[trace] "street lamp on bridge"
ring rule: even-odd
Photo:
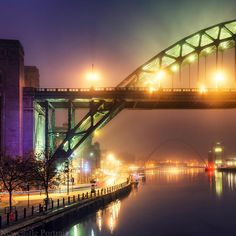
[[[161,86],[161,82],[165,75],[165,71],[161,70],[157,73],[156,78],[157,82],[158,80],[158,88],[161,88],[162,84]]]
[[[207,87],[206,89],[205,85],[202,84],[201,86],[200,84],[199,91],[202,95],[203,94],[207,92]]]
[[[222,83],[225,79],[225,76],[223,72],[221,71],[217,71],[214,76],[215,84],[216,85],[216,89],[219,89],[222,84]]]
[[[87,73],[87,77],[86,75],[88,82],[89,80],[90,86],[91,87],[93,87],[96,82],[98,81],[100,76],[99,75],[95,70],[94,72],[94,64],[92,64],[92,66],[91,71]]]

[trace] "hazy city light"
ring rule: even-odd
[[[208,92],[207,91],[207,87],[206,89],[205,85],[201,85],[199,89],[201,90],[199,90],[201,94]]]
[[[216,88],[218,89],[222,84],[225,79],[225,76],[223,72],[221,71],[217,71],[216,73],[215,71],[214,77]]]
[[[171,66],[171,69],[173,72],[177,72],[179,68],[180,67],[176,64]]]
[[[189,63],[190,62],[194,62],[196,58],[196,56],[194,55],[190,55],[188,58]]]
[[[87,75],[87,80],[90,80],[88,81],[93,82],[98,81],[98,80],[100,77],[100,75],[96,72],[88,72]]]
[[[160,82],[161,78],[162,80],[165,75],[165,72],[162,70],[161,70],[157,73],[156,77]]]
[[[149,87],[149,93],[152,93],[156,91],[157,90],[153,87]]]
[[[99,73],[96,71],[95,71],[93,63],[92,66],[91,71],[87,72],[86,77],[90,85],[91,86],[95,86],[98,81],[99,81],[101,77]]]

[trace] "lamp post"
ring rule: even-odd
[[[65,168],[64,172],[68,175],[66,175],[67,189],[67,195],[69,195],[69,163],[68,159],[65,163]]]
[[[73,176],[71,176],[71,182],[72,188],[71,188],[73,193],[74,190],[73,188],[74,182],[75,181]]]
[[[29,207],[29,192],[30,188],[29,187],[29,183],[27,183],[27,187],[28,197],[28,209]]]

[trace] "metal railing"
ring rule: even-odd
[[[88,192],[71,196],[64,197],[60,199],[51,199],[49,202],[45,203],[41,203],[37,205],[33,205],[27,208],[25,207],[14,207],[12,211],[10,212],[5,212],[0,215],[0,229],[5,228],[11,225],[22,222],[23,221],[28,219],[32,219],[32,217],[35,217],[56,210],[65,208],[71,205],[81,203],[81,206],[83,203],[87,203],[87,201],[95,199],[96,197],[100,197],[111,193],[121,189],[128,185],[129,184],[128,182],[124,182],[124,183],[96,190],[94,191],[96,192]]]
[[[154,92],[152,93],[158,92],[162,92],[166,93],[173,92],[198,92],[202,93],[207,92],[236,92],[236,88],[204,88],[206,89],[198,88],[163,88],[150,90],[150,88],[146,87],[100,87],[96,88],[39,88],[33,89],[37,92],[62,92],[60,93],[67,92],[78,92],[82,93],[95,92],[105,92],[124,91],[128,91],[147,92]]]

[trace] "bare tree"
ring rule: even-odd
[[[55,165],[55,163],[51,161],[50,155],[46,155],[43,153],[39,153],[41,154],[36,154],[32,156],[31,157],[31,168],[32,178],[34,179],[35,183],[39,184],[44,188],[46,197],[48,200],[49,196],[49,188],[50,188],[56,185],[56,181],[55,179],[57,172]]]
[[[28,180],[28,160],[25,159],[21,157],[14,157],[2,155],[0,161],[0,179],[2,182],[5,190],[7,190],[9,194],[9,207],[11,212],[12,210],[12,195],[14,190],[16,190],[20,189],[24,186],[25,186]]]

